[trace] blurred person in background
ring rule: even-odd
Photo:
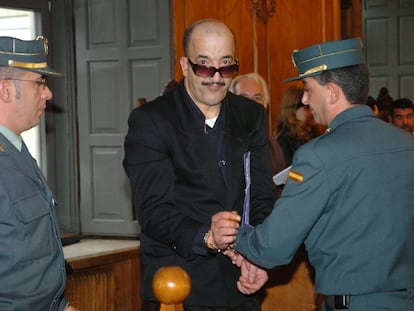
[[[303,86],[299,85],[290,85],[285,91],[282,97],[281,102],[279,115],[276,126],[275,139],[282,149],[284,157],[285,167],[291,166],[293,157],[296,150],[305,143],[320,135],[325,131],[326,127],[315,122],[312,112],[308,106],[302,104],[301,100],[304,92]]]
[[[408,132],[413,135],[414,133],[414,107],[413,103],[410,99],[406,98],[401,98],[394,101],[391,107],[390,112],[390,119],[391,123],[400,128]]]
[[[234,93],[234,94],[243,96],[263,105],[267,112],[270,104],[270,95],[268,86],[264,78],[255,72],[252,72],[247,74],[236,76],[232,81],[229,88],[229,91]],[[285,159],[284,161],[283,151],[280,146],[273,138],[269,137],[269,154],[271,167],[271,171],[272,175],[274,175],[286,167]]]
[[[368,96],[366,103],[372,110],[377,117],[381,116],[380,115],[380,112],[378,106],[377,100],[373,97],[372,96]]]
[[[377,102],[378,107],[379,111],[379,118],[386,122],[390,122],[390,113],[391,107],[393,103],[393,98],[390,94],[388,89],[386,87],[382,87],[380,90],[376,100]]]
[[[247,74],[236,76],[232,81],[229,90],[235,94],[243,96],[252,100],[264,106],[267,111],[270,103],[270,95],[267,83],[264,78],[255,72],[252,72]]]

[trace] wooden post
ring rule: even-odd
[[[182,303],[187,297],[189,295],[191,288],[191,282],[187,273],[179,266],[168,266],[161,268],[155,273],[152,284],[153,293],[160,303],[160,307],[159,311],[184,311]]]

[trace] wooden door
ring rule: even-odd
[[[366,50],[366,56],[371,76],[370,83],[370,95],[376,98],[381,88],[386,87],[393,98],[408,97],[414,101],[414,0],[363,0],[364,39]]]
[[[135,106],[138,98],[152,99],[159,95],[171,77],[170,20],[170,5],[168,0],[95,0],[89,1],[75,0],[74,5],[76,48],[77,95],[79,134],[80,192],[81,230],[84,235],[96,234],[105,235],[139,235],[139,224],[135,219],[130,198],[129,183],[122,166],[124,154],[123,144],[127,129],[127,120],[130,112]]]

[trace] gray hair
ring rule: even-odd
[[[234,78],[231,83],[229,89],[230,92],[237,94],[237,87],[240,81],[246,79],[250,79],[255,81],[261,85],[263,90],[264,100],[264,105],[266,110],[270,103],[270,95],[267,83],[263,77],[257,73],[253,72],[250,73],[242,75],[240,75]]]
[[[14,68],[5,66],[0,66],[0,80],[13,79],[18,79],[22,77],[24,73],[24,71],[19,69]],[[21,85],[20,81],[15,80],[11,80],[14,85],[15,85],[16,91],[16,98],[19,99],[21,95]]]

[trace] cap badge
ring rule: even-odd
[[[48,39],[42,36],[38,36],[37,35],[36,40],[43,40],[44,46],[44,51],[47,56],[48,54]]]

